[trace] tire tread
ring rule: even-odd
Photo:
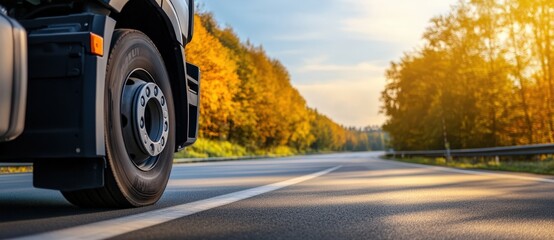
[[[125,197],[119,187],[116,179],[114,175],[114,171],[110,165],[108,160],[108,165],[104,172],[105,183],[103,187],[94,189],[89,189],[73,191],[62,191],[62,195],[66,198],[66,200],[75,205],[80,207],[91,208],[125,208],[141,206],[140,204],[134,203]],[[111,47],[110,51],[117,50],[121,44],[124,44],[123,40],[126,35],[136,33],[143,34],[139,31],[130,29],[116,29],[113,34]],[[110,69],[111,63],[113,63],[112,59],[115,54],[109,54],[108,63],[106,69]],[[153,42],[148,38],[145,39],[158,51]],[[107,146],[106,151],[110,151]]]

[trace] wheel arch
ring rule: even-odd
[[[173,98],[175,102],[176,130],[176,142],[175,151],[180,150],[187,140],[188,132],[188,110],[187,87],[185,58],[183,44],[183,37],[176,14],[171,5],[167,4],[170,1],[164,1],[165,8],[159,5],[160,1],[152,0],[136,0],[132,1],[120,0],[125,2],[125,4],[118,13],[113,13],[112,16],[117,22],[115,28],[118,29],[125,28],[139,30],[148,36],[153,42],[162,56],[170,79]]]

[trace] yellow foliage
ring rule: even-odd
[[[418,50],[407,54],[397,62],[393,62],[387,72],[388,82],[381,98],[383,103],[382,112],[389,117],[384,127],[391,135],[394,147],[401,150],[444,149],[447,142],[453,148],[470,148],[554,142],[554,15],[554,1],[534,0],[480,0],[476,1],[459,1],[448,14],[433,18],[429,27],[423,36],[426,44]]]
[[[236,71],[236,66],[228,49],[223,46],[216,38],[209,34],[202,24],[199,17],[195,15],[195,33],[194,40],[186,47],[186,56],[188,61],[199,66],[202,72],[201,93],[200,122],[200,132],[201,136],[210,137],[216,137],[225,136],[228,129],[227,123],[236,107],[233,97],[239,89],[238,87],[239,81]]]

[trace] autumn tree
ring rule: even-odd
[[[433,18],[423,36],[425,44],[415,51],[408,53],[397,62],[393,62],[387,72],[387,85],[381,96],[382,111],[389,117],[383,128],[391,134],[393,146],[398,149],[443,149],[449,146],[453,148],[468,148],[552,142],[554,129],[553,108],[553,66],[554,2],[541,0],[461,0],[446,14]]]
[[[233,96],[237,93],[239,81],[236,71],[236,63],[232,60],[230,51],[222,45],[218,40],[207,31],[199,17],[195,15],[195,39],[187,48],[187,60],[194,64],[198,65],[202,70],[202,78],[206,80],[202,82],[202,92],[200,104],[200,136],[210,138],[225,138],[228,134],[229,128],[228,121],[233,118],[237,104],[233,100]]]

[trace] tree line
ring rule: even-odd
[[[210,12],[201,12],[195,16],[194,28],[195,32],[194,39],[186,48],[187,61],[199,66],[202,72],[200,118],[200,137],[205,139],[231,142],[244,147],[251,151],[268,150],[284,146],[295,152],[329,151],[344,150],[369,150],[375,147],[382,147],[383,140],[374,136],[378,134],[382,135],[382,131],[342,127],[315,109],[307,107],[306,101],[290,83],[290,75],[281,62],[268,56],[263,48],[241,40],[231,27],[220,27]],[[379,144],[373,143],[378,140]]]
[[[424,44],[414,51],[407,53],[399,60],[391,63],[386,73],[387,84],[381,96],[382,110],[388,119],[382,128],[391,135],[391,144],[395,149],[406,150],[443,149],[448,146],[453,149],[546,143],[554,143],[554,48],[554,0],[462,0],[452,6],[449,13],[433,18],[423,36]]]

